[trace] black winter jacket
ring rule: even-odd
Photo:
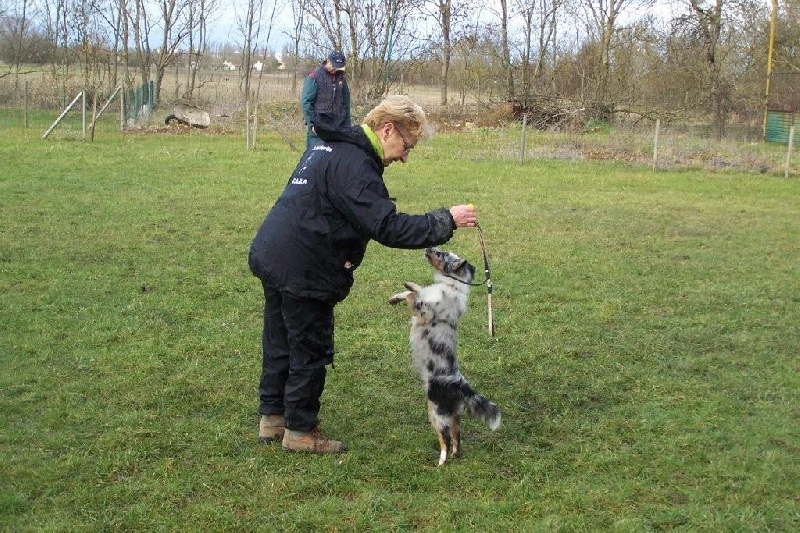
[[[305,152],[283,191],[257,231],[249,252],[250,270],[269,285],[298,298],[309,298],[335,304],[347,296],[353,283],[353,272],[362,262],[369,241],[374,240],[388,247],[414,249],[443,244],[451,238],[456,227],[449,210],[442,208],[420,215],[398,213],[382,178],[384,168],[381,160],[361,126],[337,130],[320,123],[318,116],[315,121],[316,132],[323,141]]]

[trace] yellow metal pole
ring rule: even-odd
[[[772,7],[770,21],[770,31],[768,47],[766,82],[764,105],[764,112],[762,128],[762,134],[763,140],[766,140],[766,135],[768,111],[768,104],[770,93],[770,85],[772,70],[773,54],[775,31],[777,22],[778,4],[778,0],[771,0]]]

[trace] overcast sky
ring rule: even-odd
[[[216,21],[210,24],[209,41],[219,44],[240,44],[243,39],[237,26],[235,14],[237,9],[242,11],[245,6],[243,2],[235,0],[221,0],[221,7]],[[285,34],[291,32],[293,26],[290,7],[286,4],[278,13],[268,46],[272,49],[279,51],[291,41]],[[651,12],[668,19],[678,4],[686,4],[688,0],[656,0],[656,6]],[[487,9],[476,11],[475,15],[479,21],[494,21],[496,15],[491,11]],[[769,0],[761,0],[765,6],[769,6]],[[638,16],[631,13],[630,16]]]

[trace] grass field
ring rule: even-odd
[[[186,135],[102,135],[93,143],[43,140],[10,130],[0,136],[0,364],[0,530],[459,531],[797,531],[800,527],[800,380],[797,355],[800,342],[800,180],[731,172],[651,172],[614,163],[474,160],[457,157],[464,136],[443,135],[414,151],[409,164],[390,167],[385,179],[401,210],[416,212],[467,201],[477,204],[491,260],[497,337],[487,336],[485,288],[474,288],[460,334],[460,365],[472,384],[504,409],[503,426],[495,433],[468,419],[464,425],[464,457],[437,469],[437,446],[407,351],[407,314],[385,301],[406,279],[426,283],[431,277],[420,253],[371,246],[350,298],[337,307],[337,355],[323,398],[323,429],[352,449],[341,457],[289,454],[278,445],[260,445],[256,438],[262,295],[245,262],[250,239],[299,157],[276,138],[261,136],[261,150],[245,153],[240,137],[193,132]],[[461,229],[446,247],[481,264],[477,233]]]

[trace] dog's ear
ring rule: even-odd
[[[466,262],[466,260],[460,258],[456,260],[446,264],[446,272],[455,272],[459,270]]]

